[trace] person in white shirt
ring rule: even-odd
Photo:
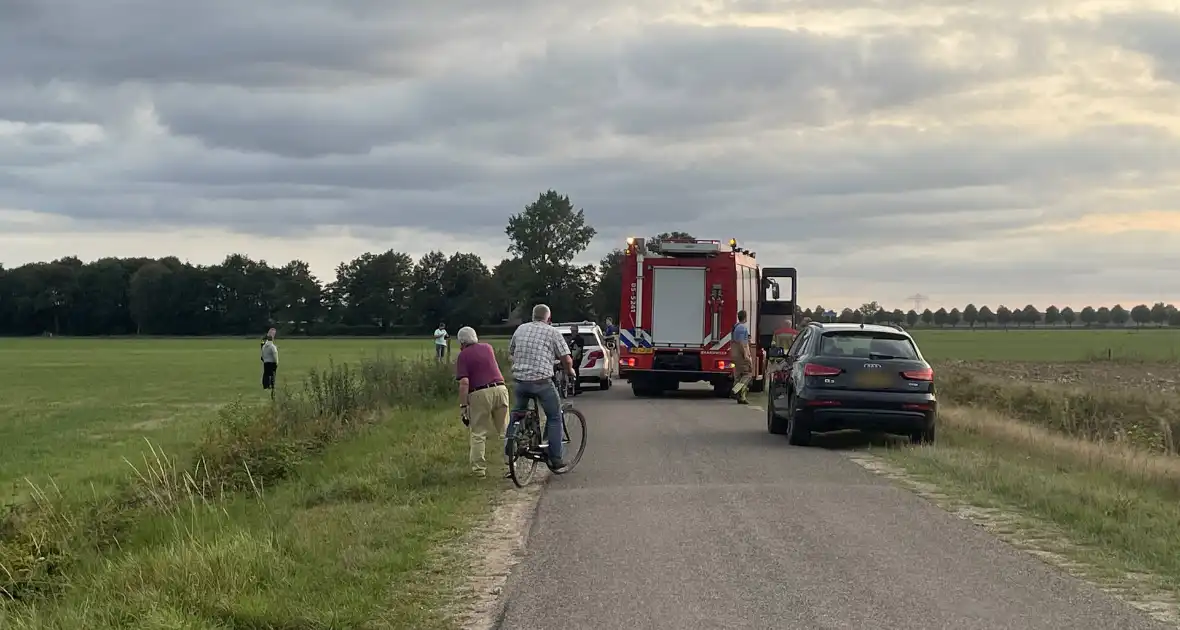
[[[270,390],[273,399],[275,389],[276,375],[278,367],[278,351],[277,347],[274,343],[275,329],[272,328],[265,337],[261,348],[261,357],[263,365],[262,385],[264,389]]]
[[[437,329],[433,333],[434,344],[437,360],[442,361],[446,358],[449,336],[446,330],[445,323],[440,322]]]

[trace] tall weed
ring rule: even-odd
[[[952,366],[940,366],[938,385],[940,397],[950,402],[984,408],[1068,435],[1096,442],[1119,442],[1157,452],[1177,454],[1176,435],[1180,435],[1180,398],[1165,393],[1103,386],[1076,387],[1035,383],[1024,383],[987,377],[969,369],[958,369]]]

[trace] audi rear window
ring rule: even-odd
[[[904,336],[881,331],[852,330],[824,332],[817,353],[822,356],[838,357],[877,358],[918,359],[917,351],[910,339]]]

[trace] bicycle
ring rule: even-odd
[[[553,474],[564,474],[569,472],[581,461],[586,445],[586,420],[582,412],[573,407],[573,403],[567,399],[573,387],[564,376],[560,380],[555,376],[555,382],[561,401],[563,450],[566,454],[566,465],[559,469],[554,467],[548,456],[548,449],[541,446],[546,438],[544,428],[541,424],[535,397],[530,397],[526,411],[515,413],[510,421],[509,433],[512,437],[506,439],[505,446],[509,476],[517,487],[523,488],[531,481],[538,463],[543,461]],[[569,428],[572,421],[580,431],[580,437],[576,452],[570,453],[571,438]]]

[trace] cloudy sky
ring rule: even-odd
[[[587,257],[595,259],[630,236],[679,229],[704,237],[740,239],[765,263],[799,267],[801,302],[834,305],[873,300],[901,308],[915,291],[929,295],[935,305],[1180,302],[1180,14],[1171,0],[678,0],[572,2],[568,0],[201,0],[7,0],[0,3],[0,261],[8,266],[67,255],[168,255],[211,264],[233,250],[278,263],[301,257],[328,280],[336,264],[366,251],[476,251],[492,264],[505,254],[505,219],[549,187],[570,195],[600,233]]]

